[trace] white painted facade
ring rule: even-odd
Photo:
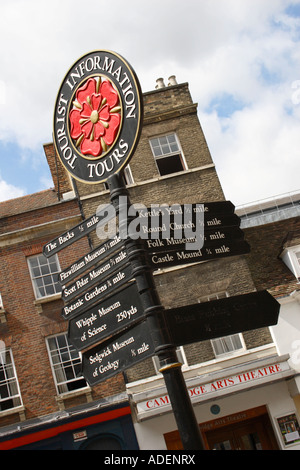
[[[295,372],[289,363],[289,355],[277,356],[274,344],[247,352],[239,357],[204,364],[188,368],[184,373],[187,386],[194,408],[195,414],[199,424],[244,412],[246,410],[266,405],[279,448],[286,449],[300,450],[300,441],[298,444],[284,445],[277,422],[277,418],[297,411],[290,392],[289,381],[293,379]],[[133,383],[127,385],[127,390],[131,398],[132,407],[135,411],[134,416],[134,425],[140,449],[162,450],[167,449],[164,434],[175,430],[177,426],[172,412],[164,382],[160,375],[149,379]],[[212,413],[212,405],[218,405],[220,411],[217,415]]]

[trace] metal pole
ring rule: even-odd
[[[204,450],[204,446],[202,440],[200,431],[186,386],[181,368],[182,364],[178,362],[176,348],[171,341],[164,315],[164,308],[161,303],[156,289],[151,268],[147,260],[147,253],[144,247],[144,240],[138,239],[132,239],[128,233],[129,222],[136,217],[128,218],[128,209],[131,205],[128,191],[118,173],[109,178],[107,182],[109,186],[111,201],[117,211],[119,218],[119,232],[121,236],[125,233],[126,237],[124,241],[126,248],[128,257],[131,263],[132,273],[135,278],[146,318],[155,347],[155,352],[159,359],[160,365],[160,371],[163,375],[182,443],[185,450]],[[125,219],[121,218],[124,213],[126,215]]]

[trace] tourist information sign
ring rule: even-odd
[[[145,359],[153,356],[155,348],[152,339],[147,322],[143,321],[122,333],[123,334],[116,335],[111,339],[92,348],[82,354],[82,373],[90,386],[94,386],[123,371]]]
[[[121,196],[130,197],[121,178],[125,167],[134,153],[138,143],[142,127],[143,107],[143,98],[140,85],[133,69],[121,56],[110,51],[98,50],[81,57],[67,72],[59,89],[54,109],[53,130],[53,138],[56,152],[62,164],[71,176],[85,183],[94,184],[107,181],[110,191],[111,204],[120,212],[121,205],[117,200]],[[74,341],[90,343],[82,338],[96,338],[101,342],[82,355],[83,374],[91,386],[116,374],[136,363],[154,354],[154,344],[160,343],[163,356],[158,352],[159,359],[164,362],[164,377],[183,444],[185,449],[198,449],[203,448],[198,424],[193,411],[181,370],[178,368],[174,369],[175,347],[168,343],[167,332],[162,328],[161,319],[157,314],[163,309],[156,295],[150,267],[144,265],[144,259],[137,245],[130,244],[130,262],[135,263],[135,280],[138,294],[136,298],[143,295],[143,306],[146,312],[152,311],[146,320],[128,328],[122,333],[112,334],[113,327],[108,327],[108,320],[95,325],[97,314],[88,310],[78,314],[71,321],[70,329],[75,328],[70,334],[74,336]],[[43,252],[46,257],[50,257],[91,231],[109,215],[103,211],[93,216],[45,245]],[[77,284],[77,281],[63,291],[63,300],[79,300],[78,295],[90,288],[92,280],[101,281],[94,269]],[[60,282],[67,283],[83,273],[79,271],[85,268],[74,264],[64,279],[60,277]],[[108,309],[120,302],[120,292],[116,291],[112,297],[102,299],[101,306],[105,302],[115,302],[107,306]],[[106,341],[100,333],[107,330],[114,336]],[[127,251],[118,266],[121,270],[126,264]],[[108,268],[109,273],[99,272],[99,276],[112,276],[115,271]],[[123,312],[134,311],[130,308],[123,308]],[[100,320],[99,311],[102,307],[97,303],[98,315]],[[104,270],[105,263],[101,263],[100,269]],[[82,334],[78,340],[78,333],[81,329]],[[138,301],[132,296],[131,302]],[[113,315],[105,317],[111,319]],[[112,218],[115,214],[111,211]]]
[[[174,345],[178,346],[220,337],[255,329],[269,326],[277,324],[280,305],[269,292],[265,290],[211,301],[166,310],[164,314]]]
[[[63,80],[58,93],[54,109],[53,130],[53,135],[56,152],[62,164],[71,176],[85,183],[92,184],[104,182],[112,175],[123,171],[133,154],[138,143],[142,125],[143,111],[143,97],[139,82],[133,69],[123,57],[111,51],[97,50],[89,53],[78,59],[68,71]]]
[[[135,282],[133,282],[102,301],[90,309],[69,320],[68,338],[77,350],[81,351],[95,344],[101,342],[122,330],[127,328],[137,321],[143,316],[144,312]]]

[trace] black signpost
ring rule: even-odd
[[[82,354],[82,373],[91,387],[154,355],[159,357],[160,371],[163,375],[184,450],[204,450],[199,428],[176,353],[177,346],[270,325],[277,323],[279,304],[266,291],[237,296],[210,302],[165,310],[156,291],[153,274],[156,269],[211,260],[248,253],[250,249],[239,227],[240,219],[234,213],[234,205],[229,201],[212,202],[145,208],[139,209],[139,217],[130,216],[130,197],[122,179],[123,169],[132,156],[137,145],[142,126],[143,100],[141,89],[134,71],[122,57],[110,51],[95,51],[80,59],[68,72],[59,91],[54,114],[54,141],[57,153],[67,171],[78,180],[89,183],[107,182],[110,190],[111,205],[103,206],[95,214],[45,245],[43,251],[45,257],[50,257],[116,216],[119,218],[119,233],[79,259],[60,273],[59,281],[63,287],[62,296],[65,303],[61,316],[69,320],[68,339]],[[93,109],[88,125],[94,138],[89,138],[85,128],[88,119],[82,119],[82,111],[87,103],[96,104],[100,92],[105,98],[100,107],[106,105],[105,115],[109,116],[110,125],[105,128],[100,119],[101,108]],[[131,236],[132,226],[140,228],[140,237]],[[64,125],[68,117],[69,125]]]
[[[204,448],[199,428],[188,393],[181,368],[182,364],[178,362],[176,347],[172,342],[164,315],[164,308],[161,303],[156,289],[153,277],[153,270],[148,261],[147,250],[143,239],[136,239],[128,237],[125,241],[125,246],[132,269],[132,274],[135,279],[144,312],[145,324],[150,334],[153,346],[152,353],[158,356],[160,367],[160,371],[163,375],[184,449],[189,450],[203,450]],[[117,213],[130,213],[129,209],[131,205],[128,191],[118,173],[108,179],[111,201]],[[120,220],[119,233],[128,233],[128,227],[134,217],[128,217],[127,221]],[[123,361],[123,368],[132,363],[126,357]],[[83,363],[83,373],[87,364],[86,359]]]
[[[106,380],[147,358],[157,355],[170,399],[184,449],[189,450],[204,449],[198,425],[176,353],[177,346],[214,338],[275,324],[278,320],[279,304],[267,291],[257,292],[199,304],[165,310],[157,294],[153,278],[153,271],[160,268],[212,260],[248,253],[250,249],[239,226],[241,221],[233,212],[233,205],[227,201],[215,203],[191,204],[186,214],[186,223],[203,222],[203,230],[195,234],[203,245],[201,249],[189,249],[196,240],[192,237],[175,238],[178,232],[168,230],[169,238],[165,238],[161,218],[165,216],[163,208],[155,221],[159,223],[156,238],[131,238],[128,234],[128,228],[134,217],[119,218],[119,233],[112,239],[106,241],[60,273],[60,282],[64,285],[62,294],[65,304],[62,310],[62,316],[69,320],[68,339],[78,351],[82,351],[82,372],[89,385],[93,386]],[[97,224],[106,223],[107,212],[103,212],[103,218],[96,223],[93,216],[43,247],[47,258],[88,233],[92,225],[94,230]],[[120,175],[116,174],[108,179],[112,204],[117,215],[121,212],[129,213],[130,200],[129,195]],[[140,222],[150,215],[148,209],[139,218]],[[176,220],[172,214],[170,221]],[[149,227],[147,220],[144,227]],[[184,206],[179,206],[183,212]]]

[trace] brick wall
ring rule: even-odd
[[[64,220],[69,218],[73,221],[69,228],[75,225],[73,220],[81,220],[80,213],[77,201],[59,202],[51,197],[51,205],[48,206],[49,200],[46,195],[37,202],[34,195],[21,198],[14,202],[2,203],[1,208],[4,217],[0,218],[2,238],[0,234],[0,259],[2,270],[0,278],[0,289],[5,310],[6,322],[0,324],[0,338],[12,351],[25,412],[26,420],[58,411],[61,404],[56,400],[57,394],[52,374],[46,343],[47,337],[67,332],[68,325],[61,315],[63,302],[59,297],[45,302],[36,301],[27,261],[28,257],[41,253],[44,245],[57,236],[64,232],[63,227],[67,229]],[[66,268],[83,255],[90,251],[87,237],[84,237],[58,253],[59,262],[62,269]],[[95,399],[122,392],[125,388],[123,376],[119,375],[106,384],[104,388],[96,387],[92,390],[92,395]],[[86,403],[88,398],[85,394],[63,401],[66,408]],[[20,416],[16,413],[0,417],[0,427],[15,423],[20,420]],[[61,227],[56,233],[52,229],[45,232],[40,228],[30,229],[37,225],[42,225],[51,221]],[[15,231],[15,235],[7,236],[7,232]],[[20,212],[23,201],[23,213]]]
[[[62,194],[72,190],[72,186],[69,174],[67,172],[57,156],[53,143],[44,144],[44,150],[49,167],[51,173],[54,186],[56,192],[60,198]]]
[[[259,226],[248,228],[244,230],[246,239],[251,246],[251,252],[249,255],[249,267],[255,284],[258,289],[267,289],[275,296],[286,295],[300,288],[295,277],[279,256],[284,246],[290,246],[300,244],[299,234],[300,236],[300,221],[298,217]]]
[[[30,195],[23,198],[17,198],[22,207],[17,209],[11,208],[7,215],[0,218],[0,234],[3,234],[47,223],[64,218],[71,217],[79,213],[78,204],[76,200],[69,201],[67,205],[65,202],[58,203],[57,198],[55,202],[50,204],[47,198],[44,204],[39,207],[31,207],[29,199],[33,197]],[[41,201],[44,195],[43,193],[36,193],[34,197],[38,198],[41,194]]]

